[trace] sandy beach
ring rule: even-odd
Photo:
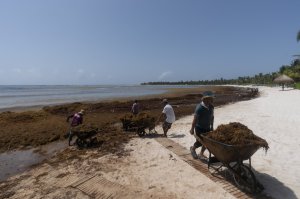
[[[265,193],[275,198],[300,198],[300,171],[299,167],[300,163],[297,153],[299,146],[298,126],[300,122],[299,114],[300,108],[298,104],[300,99],[300,90],[289,90],[283,91],[278,87],[273,88],[265,87],[259,87],[260,93],[260,97],[252,100],[240,102],[215,108],[215,125],[226,124],[230,122],[239,122],[244,124],[257,135],[267,140],[269,144],[270,148],[267,153],[262,149],[256,152],[252,157],[252,165],[254,170],[256,170],[255,174],[258,179],[265,187]],[[172,132],[179,135],[186,134],[185,138],[170,138],[188,148],[195,139],[187,134],[191,125],[192,115],[177,121]]]
[[[101,190],[102,197],[123,198],[235,198],[232,194],[224,189],[218,184],[188,164],[180,157],[159,143],[153,138],[137,138],[130,139],[121,153],[110,154],[104,153],[99,149],[90,150],[85,152],[81,151],[79,155],[76,147],[70,147],[63,152],[26,172],[12,177],[7,181],[0,183],[0,189],[5,191],[0,194],[1,198],[102,198],[95,190]],[[300,198],[300,180],[299,159],[297,153],[299,147],[299,136],[297,136],[297,126],[300,122],[299,114],[300,110],[298,103],[300,99],[300,90],[281,91],[280,87],[259,87],[260,97],[251,100],[238,102],[215,108],[215,128],[220,124],[226,124],[230,122],[239,122],[245,124],[257,135],[267,140],[270,148],[266,154],[261,148],[252,157],[252,166],[257,178],[265,187],[264,195],[273,198]],[[168,134],[168,138],[187,149],[194,143],[195,138],[188,133],[191,125],[193,115],[176,120]],[[161,134],[161,127],[157,125],[156,130]]]

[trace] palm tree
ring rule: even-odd
[[[300,31],[298,31],[297,36],[297,42],[299,42],[300,40]],[[294,55],[292,56],[300,58],[300,55]]]

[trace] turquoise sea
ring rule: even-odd
[[[0,110],[12,108],[25,107],[50,105],[67,103],[70,102],[91,101],[106,100],[104,99],[123,97],[130,97],[163,93],[170,88],[185,88],[194,87],[196,86],[174,85],[170,86],[136,85],[0,85]]]

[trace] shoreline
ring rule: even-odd
[[[148,89],[147,86],[131,85],[125,86],[127,85],[118,85],[116,86],[121,88],[124,86],[124,90],[120,90],[122,94],[120,97],[118,92],[108,85],[107,87],[97,86],[95,88],[104,88],[103,97],[101,94],[101,90],[90,93],[84,93],[75,95],[71,91],[70,95],[66,96],[61,99],[53,98],[53,95],[56,95],[54,91],[46,99],[42,89],[40,88],[40,96],[43,101],[35,99],[37,103],[34,105],[34,99],[30,100],[28,99],[24,99],[28,105],[21,105],[23,104],[13,106],[15,105],[10,104],[6,107],[1,105],[0,112],[10,111],[21,112],[19,111],[36,110],[43,108],[41,107],[48,106],[63,105],[71,103],[79,102],[84,103],[89,103],[108,102],[114,100],[130,100],[136,98],[142,98],[154,96],[163,95],[170,92],[173,88],[186,89],[184,88],[191,89],[201,89],[201,87],[208,87],[200,85],[192,86],[183,86],[179,85],[169,86],[168,87],[164,86],[154,86]],[[112,89],[110,93],[112,96],[105,96],[108,89]],[[133,92],[132,89],[136,88],[137,90]],[[61,90],[56,91],[61,94]],[[90,96],[90,94],[94,94],[94,97]],[[38,93],[35,93],[35,96],[38,96]],[[83,85],[78,87],[84,87]],[[83,89],[78,91],[84,91]],[[99,93],[98,95],[95,93]],[[69,96],[75,97],[73,98]],[[47,100],[53,101],[51,102]],[[30,92],[30,90],[27,91]]]
[[[107,97],[102,99],[92,100],[71,101],[61,103],[59,102],[51,104],[39,105],[19,106],[10,107],[4,108],[0,108],[0,113],[9,111],[12,112],[35,111],[40,111],[43,107],[54,106],[61,106],[70,104],[75,103],[88,103],[92,104],[99,103],[104,103],[116,101],[128,101],[136,99],[142,99],[140,100],[154,98],[162,96],[171,96],[175,94],[184,90],[184,93],[196,92],[196,90],[199,91],[201,87],[196,87],[194,88],[177,88],[179,89],[174,88],[170,88],[166,89],[163,93],[155,94],[147,94],[138,96],[126,97]]]
[[[115,133],[126,140],[130,139],[122,135],[120,129],[113,126],[115,124],[120,123],[120,119],[124,114],[129,113],[133,102],[127,98],[125,99],[112,99],[109,101],[105,101],[94,103],[85,103],[81,102],[52,106],[47,106],[35,111],[13,112],[4,112],[0,113],[0,124],[2,127],[0,130],[0,152],[32,146],[33,147],[46,144],[58,140],[64,140],[63,136],[69,129],[66,119],[67,116],[82,109],[86,110],[86,114],[84,117],[84,124],[91,124],[104,132],[111,131],[105,134],[105,139],[110,140],[110,134]],[[195,105],[200,101],[201,97],[200,93],[209,89],[216,93],[215,106],[223,105],[232,102],[254,98],[254,93],[245,88],[229,87],[220,86],[222,87],[201,87],[202,91],[198,88],[184,89],[178,89],[172,90],[164,94],[145,96],[139,99],[141,110],[155,117],[159,116],[162,108],[161,101],[164,98],[168,98],[170,103],[173,107],[177,118],[191,114],[194,112]],[[104,139],[99,135],[102,140]]]
[[[189,88],[166,88],[164,92],[163,93],[153,94],[147,94],[138,96],[124,97],[109,97],[101,99],[95,100],[86,100],[65,102],[61,103],[57,103],[41,105],[17,106],[4,108],[0,108],[0,114],[4,112],[15,112],[34,111],[38,111],[43,109],[43,107],[63,106],[75,103],[91,104],[102,103],[107,103],[117,101],[121,102],[132,101],[136,99],[140,100],[144,100],[154,98],[159,98],[178,97],[189,94],[199,94],[202,92],[209,90],[213,90],[218,91],[223,90],[224,87],[238,88],[239,87],[248,87],[250,88],[252,86],[225,85],[208,85],[204,86],[202,85],[201,85]]]

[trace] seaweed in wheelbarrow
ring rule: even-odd
[[[128,131],[134,131],[136,127],[136,123],[133,120],[133,118],[136,116],[132,115],[134,114],[128,113],[126,114],[120,118],[120,119],[122,123],[123,130]]]
[[[246,126],[242,124],[237,122],[232,123],[218,126],[217,129],[208,133],[200,135],[200,140],[203,145],[208,149],[209,153],[208,167],[209,171],[213,174],[220,173],[223,171],[223,168],[227,168],[232,175],[235,182],[239,188],[247,192],[251,193],[260,192],[263,188],[262,184],[259,183],[251,169],[251,157],[258,149],[262,147],[266,150],[269,148],[268,143],[263,139],[257,136]],[[249,165],[246,165],[242,162],[245,160],[249,160]]]
[[[81,125],[72,129],[72,133],[76,136],[77,136],[76,143],[79,148],[83,148],[92,147],[92,146],[97,144],[97,140],[96,135],[98,132],[98,128],[94,126],[90,125]]]
[[[268,143],[263,139],[257,136],[246,126],[238,122],[231,122],[233,123],[219,125],[215,130],[208,133],[207,136],[209,138],[225,144],[232,145],[240,145],[257,144],[261,147],[262,147],[266,150],[269,148]]]
[[[139,136],[142,136],[146,134],[146,131],[144,130],[148,129],[149,133],[152,132],[156,132],[155,129],[155,118],[149,114],[144,112],[142,112],[137,115],[129,114],[125,114],[121,119],[123,125],[123,129],[126,131],[136,131]]]

